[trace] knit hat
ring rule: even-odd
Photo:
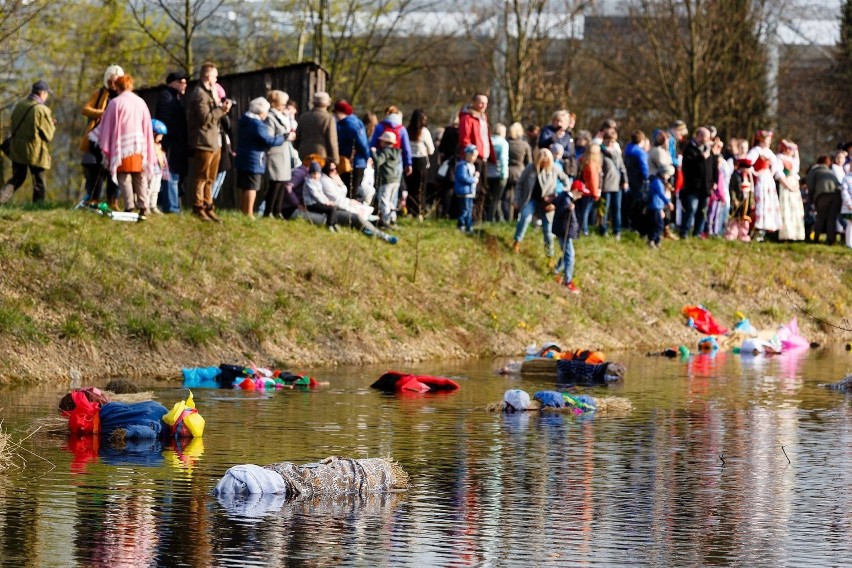
[[[550,147],[551,152],[554,156],[559,154],[563,154],[564,152],[564,148],[561,144],[557,143],[553,143]]]
[[[308,170],[310,174],[317,173],[321,173],[322,169],[319,163],[320,162],[312,161],[309,166],[309,170]]]
[[[467,156],[467,154],[471,154],[477,152],[477,147],[473,144],[469,144],[464,148],[464,152]]]
[[[384,131],[379,138],[380,142],[381,141],[387,142],[391,144],[396,144],[396,134],[391,131]]]
[[[333,110],[340,113],[347,115],[347,116],[353,114],[353,109],[351,105],[347,101],[343,100],[340,100],[335,103]]]

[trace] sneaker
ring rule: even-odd
[[[574,281],[569,281],[565,286],[570,293],[574,294],[578,294],[581,292],[580,291],[573,282]]]
[[[391,235],[387,235],[384,239],[386,243],[393,245],[397,244],[398,240],[398,237]]]
[[[336,225],[330,225],[329,227],[328,225],[328,230],[333,233],[337,233],[338,231],[338,229]]]
[[[616,234],[614,237],[616,241],[621,241],[621,234]]]
[[[146,221],[148,218],[145,212],[144,211],[140,211],[138,214],[138,216],[137,221],[140,222]]]
[[[677,241],[679,239],[678,235],[667,226],[664,230],[664,235],[663,233],[664,238]]]

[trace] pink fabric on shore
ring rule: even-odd
[[[104,155],[106,166],[112,179],[117,183],[117,170],[123,159],[134,154],[141,154],[144,176],[149,179],[153,174],[156,158],[151,117],[147,105],[143,99],[131,91],[126,91],[110,101],[106,108],[99,125],[100,132],[98,142]]]

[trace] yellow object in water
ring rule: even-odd
[[[205,424],[205,421],[196,409],[192,393],[189,390],[189,394],[186,400],[175,403],[172,409],[163,417],[163,421],[171,427],[173,434],[176,434],[182,423],[193,437],[202,437]]]

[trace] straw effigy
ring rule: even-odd
[[[335,497],[349,495],[359,495],[363,497],[372,494],[382,494],[402,492],[409,488],[409,476],[399,464],[391,459],[378,458],[352,459],[332,456],[318,462],[302,465],[289,462],[281,462],[262,467],[251,464],[232,466],[214,488],[214,494],[220,497],[226,495],[277,494],[292,498],[308,499],[318,497]]]
[[[627,414],[633,410],[633,406],[629,399],[623,397],[607,396],[605,397],[593,397],[596,407],[595,414],[605,414],[612,415]],[[542,408],[539,400],[531,399],[530,406],[526,411],[535,412],[574,413],[576,408],[568,406],[560,408],[548,407]],[[486,406],[485,410],[489,412],[502,412],[504,403],[500,400],[499,402],[491,403]]]

